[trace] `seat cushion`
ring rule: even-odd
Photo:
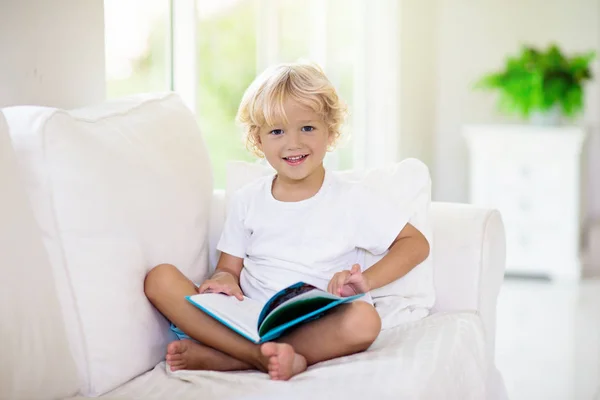
[[[133,97],[72,111],[38,107],[11,107],[4,110],[24,182],[49,258],[69,340],[70,349],[77,366],[80,392],[85,395],[97,395],[110,390],[152,368],[164,357],[166,344],[172,339],[166,320],[146,300],[143,287],[144,277],[149,269],[160,263],[172,263],[193,281],[203,280],[208,268],[207,245],[209,208],[212,195],[212,180],[208,154],[193,114],[174,93]]]
[[[174,373],[167,370],[163,361],[156,368],[108,394],[106,398],[131,399],[135,398],[158,399],[166,398],[214,400],[229,399],[329,399],[333,397],[347,400],[382,399],[436,399],[479,400],[485,398],[485,383],[487,375],[482,324],[475,312],[435,314],[418,321],[408,323],[383,331],[370,349],[365,352],[317,364],[288,382],[270,381],[267,374],[251,371],[229,372],[199,371],[178,371]]]

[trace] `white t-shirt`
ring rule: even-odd
[[[264,177],[243,187],[234,193],[230,202],[224,227],[217,249],[230,255],[245,259],[240,278],[240,286],[246,296],[264,302],[278,291],[298,281],[303,281],[325,290],[330,280],[336,272],[349,269],[357,262],[363,268],[365,250],[377,255],[386,251],[408,221],[411,215],[403,215],[387,196],[375,193],[361,184],[342,180],[335,172],[326,171],[322,187],[312,198],[296,202],[283,202],[275,199],[271,192],[274,175]]]

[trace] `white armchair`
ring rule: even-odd
[[[123,299],[123,308],[132,307],[123,323],[130,324],[126,331],[114,333],[120,327],[99,325],[95,315],[108,317],[123,310],[103,309],[102,296],[90,299],[88,291],[72,286],[82,282],[86,288],[94,288],[94,275],[86,276],[90,264],[74,265],[89,254],[80,252],[67,267],[58,266],[67,251],[79,251],[80,247],[65,249],[56,245],[49,251],[49,243],[62,233],[61,218],[69,217],[71,225],[80,223],[80,219],[72,218],[68,207],[56,214],[56,201],[79,205],[56,186],[48,197],[40,195],[54,183],[52,177],[66,169],[55,169],[53,162],[65,162],[64,158],[51,157],[54,151],[63,151],[66,143],[85,134],[90,153],[96,150],[93,140],[103,140],[123,126],[111,139],[117,151],[138,151],[130,139],[148,138],[140,148],[145,152],[136,162],[147,161],[147,157],[165,157],[164,153],[148,151],[151,140],[159,140],[160,146],[167,146],[179,168],[187,167],[179,156],[188,152],[196,132],[191,114],[173,95],[162,95],[113,105],[55,114],[39,109],[13,111],[7,123],[0,112],[0,338],[5,348],[0,369],[0,398],[21,399],[51,399],[78,396],[91,388],[81,376],[92,373],[87,379],[98,387],[111,387],[105,398],[207,399],[212,398],[329,398],[332,389],[345,398],[504,399],[507,393],[494,363],[495,310],[505,264],[505,240],[503,224],[498,212],[462,204],[432,203],[434,272],[437,299],[433,316],[384,331],[370,350],[354,356],[353,363],[344,358],[316,365],[288,383],[272,382],[258,372],[221,373],[187,372],[169,373],[161,360],[169,328],[157,313],[153,314],[138,287],[150,262],[142,250],[130,254],[128,247],[133,241],[102,237],[106,244],[116,243],[129,264],[123,263],[123,278],[117,268],[116,277],[133,288],[131,295],[117,291],[112,301]],[[224,192],[214,191],[210,211],[196,214],[197,218],[209,217],[208,226],[208,247],[194,254],[198,263],[214,265],[216,260],[215,245],[220,232],[224,214]],[[149,332],[144,339],[153,345],[125,370],[119,363],[126,364],[129,360],[103,360],[102,346],[127,346],[140,338],[129,336],[132,327]],[[186,195],[209,200],[211,194],[189,192],[187,182],[166,182]],[[41,136],[54,138],[53,148],[30,145]],[[69,177],[85,181],[87,171],[68,168]],[[47,221],[39,217],[53,215],[56,232],[47,229]],[[172,172],[170,163],[161,158],[159,164],[166,166],[159,176]],[[179,126],[177,130],[166,135],[157,122],[164,127]],[[86,324],[72,317],[76,311],[86,318]],[[184,160],[196,166],[195,152]],[[86,155],[77,153],[77,162],[87,163]],[[34,173],[33,158],[44,167]],[[101,218],[96,221],[105,229],[112,227]],[[146,168],[139,168],[136,176],[145,177]],[[146,242],[152,250],[164,243]],[[186,215],[182,210],[175,210],[184,222]],[[147,180],[148,188],[153,189],[156,181]],[[143,204],[143,210],[152,210],[152,204]],[[58,117],[53,129],[47,122]],[[103,343],[104,338],[112,338],[116,343]],[[199,207],[191,200],[185,207]],[[72,135],[65,135],[65,129],[73,129]],[[71,189],[79,180],[62,188]],[[77,300],[65,292],[79,294]],[[185,141],[176,135],[186,132]],[[72,229],[67,233],[74,235],[80,232]],[[166,211],[162,202],[157,209]],[[104,174],[97,167],[93,173]],[[180,237],[189,236],[184,229]],[[112,180],[101,180],[107,186]],[[189,226],[204,228],[198,223]],[[74,197],[82,192],[72,191]]]

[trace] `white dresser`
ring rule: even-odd
[[[500,209],[507,232],[507,273],[532,276],[546,276],[553,279],[578,280],[581,275],[579,256],[580,212],[580,156],[585,133],[581,127],[557,127],[501,125],[470,125],[463,129],[469,150],[470,200],[473,204]]]

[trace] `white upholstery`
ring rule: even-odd
[[[85,121],[61,124],[61,130],[53,130],[59,148],[45,149],[34,137],[21,134],[40,131],[40,119],[22,117],[10,111],[9,129],[21,138],[10,145],[0,119],[0,252],[3,256],[0,266],[0,339],[5,346],[0,369],[0,398],[21,399],[55,399],[77,394],[94,394],[94,390],[82,376],[80,354],[72,342],[74,335],[96,354],[104,349],[108,355],[100,369],[96,361],[95,390],[114,389],[106,398],[210,398],[213,382],[223,391],[230,379],[245,379],[246,373],[225,375],[209,372],[188,375],[194,386],[180,379],[169,379],[162,362],[151,372],[143,373],[158,362],[169,334],[165,323],[158,316],[143,320],[133,311],[150,307],[139,291],[114,293],[110,301],[115,320],[104,309],[85,308],[87,291],[99,290],[97,282],[108,277],[97,273],[98,264],[106,265],[115,257],[129,259],[119,270],[139,287],[145,269],[159,262],[181,263],[191,276],[200,279],[209,260],[213,268],[216,261],[215,247],[224,218],[224,193],[216,190],[211,201],[193,190],[212,192],[209,183],[189,179],[208,165],[207,157],[174,157],[177,153],[190,154],[177,143],[170,143],[180,149],[170,159],[162,159],[169,146],[146,153],[128,168],[123,166],[124,177],[135,171],[144,177],[144,168],[161,162],[167,166],[188,166],[163,175],[179,181],[164,184],[189,200],[196,199],[203,211],[192,222],[187,240],[198,240],[197,265],[184,249],[173,244],[184,236],[181,232],[172,238],[153,235],[151,223],[168,224],[172,209],[156,210],[165,198],[148,196],[131,213],[145,218],[135,226],[145,228],[141,258],[123,248],[122,256],[107,248],[100,264],[97,257],[87,258],[91,244],[65,250],[82,262],[66,266],[56,255],[58,228],[49,229],[43,211],[64,213],[60,220],[68,222],[76,234],[101,225],[110,239],[115,223],[102,224],[94,215],[69,213],[68,205],[79,211],[86,194],[80,192],[86,179],[104,177],[102,169],[64,168],[95,164],[85,156],[100,156],[81,143],[91,139]],[[384,398],[400,381],[404,385],[396,393],[407,398],[423,398],[428,395],[452,399],[477,398],[504,398],[502,381],[493,364],[496,301],[504,270],[504,234],[502,221],[497,212],[464,205],[433,202],[431,207],[434,239],[433,256],[436,295],[435,314],[420,321],[386,331],[372,354],[352,356],[376,370],[386,365],[401,369],[373,384],[370,375],[351,369],[352,364],[343,359],[313,368],[339,383],[341,398],[356,398],[355,385],[362,383]],[[112,132],[119,132],[124,137],[145,139],[150,132],[165,143],[176,134],[171,127],[186,125],[191,118],[169,107],[179,100],[171,98],[172,102],[153,109],[164,118],[160,129],[144,124],[150,116],[132,112],[146,100],[137,100],[125,107],[131,111],[115,117],[102,128],[96,121],[108,112],[106,104],[88,108],[85,117],[93,127],[99,151]],[[304,394],[322,387],[321,373],[308,373],[298,378]],[[109,372],[120,369],[124,364],[134,380],[121,386]],[[147,352],[143,359],[130,351],[114,362],[110,348],[125,348],[132,343],[137,352]],[[45,176],[68,176],[74,180],[60,182],[38,179],[28,170],[36,163],[35,171]],[[276,396],[285,398],[285,384],[267,382],[265,387]],[[73,331],[73,316],[82,313],[88,323]],[[267,379],[250,372],[249,384],[260,384]],[[122,196],[133,196],[137,186],[124,185]],[[132,315],[125,329],[120,325],[124,311]],[[44,200],[39,196],[50,188],[54,188],[53,197]],[[134,297],[139,301],[134,309],[123,311]],[[400,337],[388,349],[384,337]],[[420,365],[429,368],[422,375],[410,366]],[[246,398],[260,398],[261,386],[252,386],[256,394]],[[412,387],[410,379],[402,380],[403,372],[417,379]],[[40,154],[61,155],[50,160],[40,158]],[[57,199],[63,202],[59,211],[53,208]],[[97,196],[105,196],[107,191],[96,188]],[[343,385],[349,375],[353,385]],[[69,301],[69,296],[78,298],[84,302]],[[86,147],[85,155],[75,151]],[[200,250],[207,240],[209,249]],[[418,340],[422,332],[428,340]],[[130,158],[117,158],[121,164]],[[231,397],[238,390],[232,386]],[[66,115],[78,119],[77,113]],[[28,137],[36,143],[22,141]],[[442,383],[435,379],[446,376]],[[37,149],[33,153],[22,149]],[[204,208],[210,202],[210,211]]]
[[[434,227],[434,238],[436,242],[434,249],[434,277],[436,288],[435,311],[448,311],[469,309],[478,311],[484,325],[487,341],[487,350],[490,362],[494,361],[496,302],[503,279],[505,264],[505,243],[504,226],[499,212],[495,210],[483,209],[463,204],[434,202],[432,207]]]
[[[24,189],[4,116],[0,113],[0,313],[0,399],[53,399],[74,395],[78,390],[78,378],[74,362],[70,352],[63,318],[56,290],[51,267],[43,244],[40,230],[36,222],[26,193]]]
[[[153,308],[144,295],[144,277],[151,268],[161,263],[172,263],[193,281],[200,281],[207,273],[207,244],[208,218],[212,192],[212,179],[207,150],[193,115],[176,95],[142,96],[70,111],[39,107],[10,107],[3,110],[9,124],[13,143],[20,162],[21,174],[51,262],[70,345],[80,379],[79,391],[87,395],[100,395],[150,369],[163,358],[166,345],[173,339],[166,320]]]
[[[335,359],[312,366],[302,374],[285,383],[272,381],[263,373],[255,371],[242,371],[231,373],[208,371],[180,371],[173,373],[166,370],[163,362],[153,370],[107,394],[106,398],[124,399],[135,398],[151,399],[206,400],[236,399],[247,400],[328,400],[334,398],[349,400],[391,399],[458,400],[481,400],[485,398],[486,380],[484,338],[481,321],[473,311],[467,312],[439,313],[427,318],[383,331],[368,351],[350,356]]]
[[[436,289],[436,302],[433,312],[465,310],[476,310],[482,321],[485,335],[488,376],[486,399],[507,399],[506,389],[501,376],[495,365],[495,343],[497,298],[503,281],[506,262],[506,245],[504,225],[500,214],[497,210],[485,209],[465,204],[432,202],[432,216],[434,227],[434,278]]]

